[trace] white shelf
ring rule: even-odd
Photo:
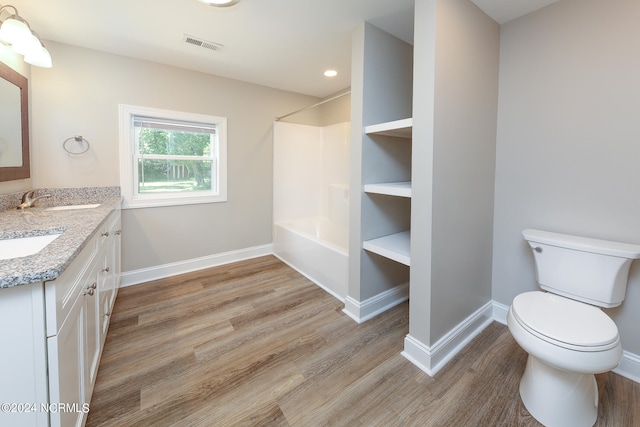
[[[366,126],[365,131],[366,134],[372,134],[408,138],[412,138],[412,118],[398,120],[384,123]]]
[[[410,266],[410,231],[406,231],[370,240],[363,242],[363,248],[368,251],[372,252],[408,266]]]
[[[370,193],[411,198],[411,182],[394,182],[392,183],[387,183],[367,184],[363,187],[365,192]]]

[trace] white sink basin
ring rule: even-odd
[[[44,209],[47,210],[55,210],[53,211],[62,210],[68,210],[85,209],[89,209],[96,208],[100,206],[100,204],[84,204],[80,205],[71,205],[57,206]]]
[[[62,234],[62,233],[41,236],[25,237],[21,238],[5,239],[0,240],[0,260],[4,260],[27,256],[35,254],[40,251]]]

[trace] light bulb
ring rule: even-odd
[[[40,43],[40,49],[30,52],[24,56],[24,60],[28,63],[35,66],[46,68],[52,68],[52,61],[51,56],[47,49]]]
[[[0,28],[0,40],[12,45],[22,42],[23,43],[32,35],[31,31],[26,22],[26,21],[17,15],[12,15],[3,22]]]

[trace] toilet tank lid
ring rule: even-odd
[[[636,259],[640,258],[640,245],[622,243],[576,236],[538,230],[530,229],[525,229],[522,233],[524,237],[527,241],[572,249],[576,250],[632,259]]]

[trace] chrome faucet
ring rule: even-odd
[[[32,207],[34,203],[38,200],[42,198],[51,197],[51,195],[49,194],[44,194],[39,196],[33,197],[35,193],[35,190],[31,190],[27,192],[22,196],[22,201],[17,207],[17,209],[23,209]]]

